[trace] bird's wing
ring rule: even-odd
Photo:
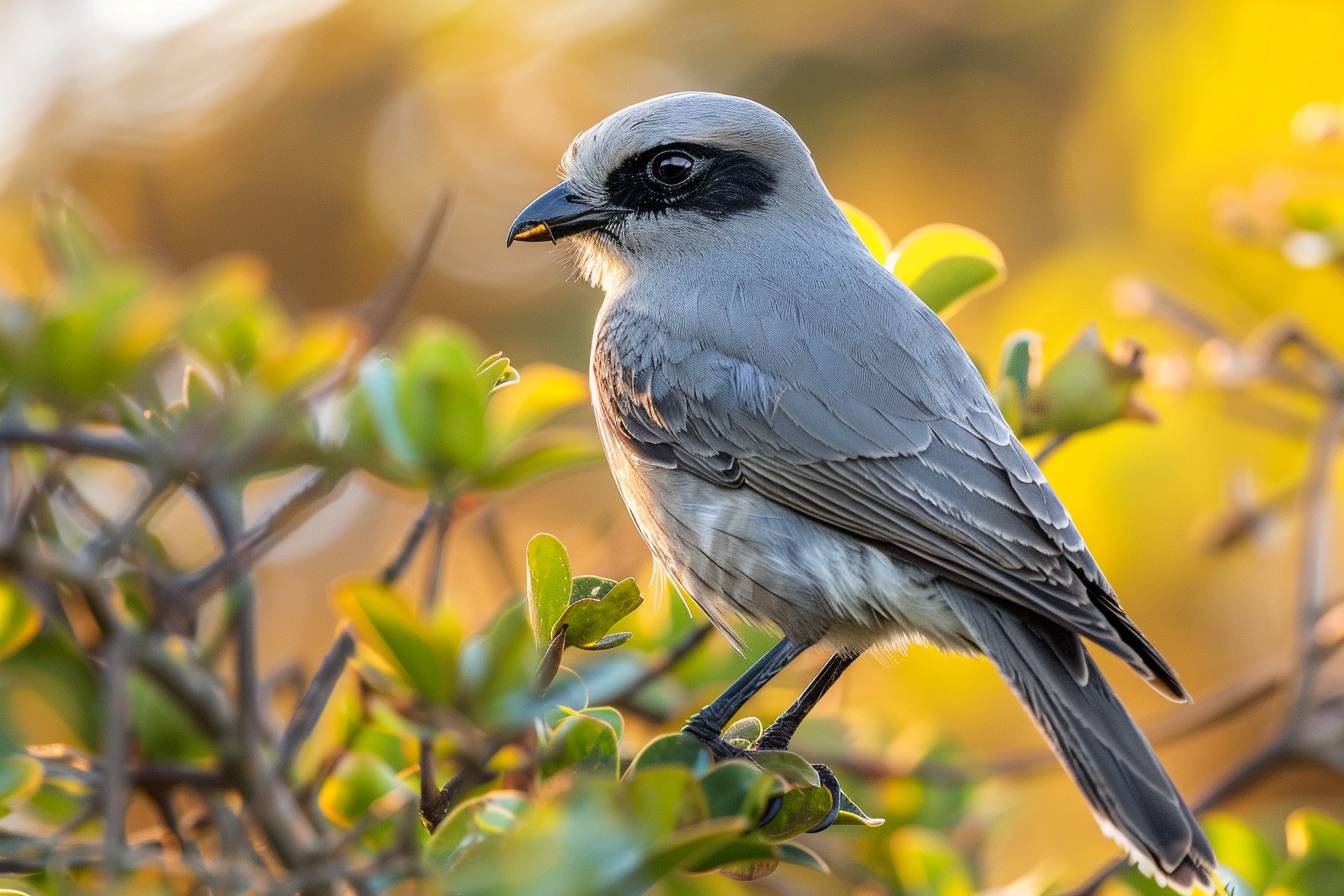
[[[738,285],[696,303],[693,333],[648,314],[637,321],[615,310],[599,329],[593,359],[602,412],[632,452],[648,463],[683,469],[723,487],[747,487],[810,518],[855,535],[985,595],[1004,600],[1092,640],[1126,660],[1154,684],[1178,699],[1185,696],[1170,667],[1129,620],[1059,499],[1005,422],[978,372],[942,321],[898,282],[884,274],[889,284],[869,284],[849,306],[810,306],[775,289],[752,296],[761,285]],[[1085,668],[1079,654],[1070,665]]]

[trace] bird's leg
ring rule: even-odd
[[[735,758],[744,755],[743,751],[729,745],[721,738],[721,733],[730,720],[752,696],[809,647],[813,642],[795,642],[785,637],[761,657],[714,701],[690,717],[682,730],[706,744],[718,759]]]
[[[790,707],[768,726],[755,745],[755,749],[786,750],[793,735],[802,721],[836,682],[847,668],[858,658],[859,654],[842,652],[833,655]]]
[[[833,655],[792,705],[765,730],[754,746],[755,750],[782,750],[787,748],[799,725],[850,665],[858,658],[859,653],[840,652]],[[824,764],[814,763],[813,768],[817,771],[821,785],[830,792],[832,799],[831,808],[826,817],[808,831],[813,833],[825,830],[833,824],[839,812],[841,804],[841,789],[834,773]]]

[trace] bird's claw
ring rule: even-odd
[[[825,830],[833,825],[839,813],[842,803],[842,793],[837,778],[827,765],[813,762],[812,767],[817,771],[820,783],[830,794],[832,802],[831,807],[826,816],[816,825],[806,832],[810,833],[817,833]]]

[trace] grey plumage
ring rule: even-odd
[[[673,94],[622,110],[575,140],[564,160],[565,200],[591,210],[573,239],[580,271],[607,291],[593,337],[591,383],[599,425],[618,486],[653,553],[727,634],[730,613],[772,626],[803,644],[820,638],[847,652],[914,638],[991,658],[1010,682],[1102,820],[1155,876],[1183,887],[1208,882],[1214,857],[1197,823],[1084,649],[1080,635],[1120,657],[1170,698],[1187,699],[1172,669],[1128,618],[1057,496],[1004,421],[977,370],[940,319],[871,258],[826,191],[803,143],[782,117],[750,101],[710,94]],[[695,161],[686,185],[662,185],[652,172],[661,152],[682,152]],[[514,233],[539,232],[522,219]],[[648,194],[637,192],[647,166]]]

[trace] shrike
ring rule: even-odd
[[[1100,824],[1152,877],[1182,889],[1209,884],[1216,859],[1194,816],[1083,645],[1084,638],[1119,656],[1162,693],[1179,702],[1188,698],[1176,675],[1124,611],[1057,496],[1004,420],[974,365],[941,319],[870,256],[824,186],[804,142],[782,117],[757,103],[716,93],[677,93],[626,107],[577,137],[562,159],[563,182],[530,204],[510,227],[508,241],[570,240],[580,273],[606,291],[592,342],[591,388],[602,439],[620,492],[651,552],[731,640],[734,614],[782,632],[783,639],[685,727],[722,757],[738,754],[719,735],[744,702],[805,649],[822,642],[836,652],[794,705],[769,727],[756,748],[784,748],[805,714],[868,647],[923,640],[950,651],[986,655],[1006,678],[1081,790]]]

